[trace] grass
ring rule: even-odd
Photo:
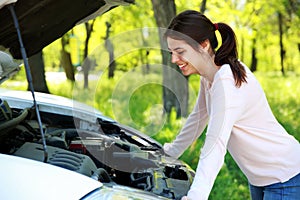
[[[161,91],[162,76],[157,72],[146,75],[142,75],[141,71],[136,70],[128,72],[117,72],[115,79],[108,79],[106,75],[98,74],[96,79],[90,82],[89,89],[82,89],[83,82],[77,82],[75,86],[72,82],[65,81],[58,83],[47,83],[51,93],[76,99],[84,102],[97,108],[104,114],[139,130],[163,143],[172,141],[176,136],[184,123],[185,119],[176,119],[174,111],[168,120],[163,116]],[[292,74],[284,77],[276,73],[255,73],[265,91],[271,107],[278,120],[286,129],[291,134],[300,140],[300,87],[299,76]],[[248,188],[247,181],[229,154],[227,154],[225,160],[226,164],[223,166],[214,185],[210,198],[216,200],[231,200],[250,199]],[[180,158],[188,163],[194,169],[196,169],[200,147],[204,144],[202,135]],[[26,84],[18,75],[14,80],[4,84],[2,87],[25,90],[27,88]],[[199,86],[199,78],[192,76],[190,79],[191,90],[196,94]],[[191,96],[191,105],[193,105],[194,96]]]

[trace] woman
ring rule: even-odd
[[[172,20],[165,34],[169,50],[172,55],[172,62],[177,64],[185,75],[197,74],[201,76],[200,89],[197,101],[183,128],[174,141],[163,146],[166,154],[178,158],[201,134],[207,125],[205,142],[201,152],[194,180],[188,193],[183,199],[199,200],[207,199],[217,175],[224,162],[227,149],[249,181],[250,193],[253,200],[292,200],[300,199],[300,144],[296,139],[287,133],[274,117],[261,87],[252,73],[243,63],[238,60],[235,35],[232,29],[224,23],[213,24],[209,19],[197,11],[188,10],[181,13]],[[217,51],[218,42],[214,31],[219,31],[223,42]]]

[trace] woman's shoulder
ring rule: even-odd
[[[228,77],[232,77],[233,79],[233,74],[231,68],[229,64],[225,64],[223,65],[222,65],[218,71],[217,75],[220,77],[224,77],[222,78]],[[244,68],[245,68],[246,72],[246,74],[252,74],[252,73],[248,67],[247,65],[240,61],[239,61]]]
[[[225,77],[229,78],[233,78],[233,75],[229,64],[225,64],[223,65],[222,65],[218,71],[215,76],[215,78],[227,78]]]
[[[236,84],[233,73],[229,64],[226,64],[222,65],[216,74],[214,78],[214,85],[219,85],[219,84],[223,85],[225,84],[231,87],[236,87]],[[252,72],[249,69],[245,64],[241,62],[241,64],[245,67],[246,73],[246,78],[248,82],[248,78],[253,76]]]

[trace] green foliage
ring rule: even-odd
[[[300,141],[300,90],[299,75],[291,74],[287,76],[283,77],[278,73],[271,72],[267,73],[259,73],[258,71],[257,76],[263,87],[266,91],[266,95],[268,99],[273,112],[280,123],[284,126],[286,130],[292,134]]]
[[[26,79],[26,74],[24,69],[24,65],[22,65],[19,72],[12,77],[10,78],[12,79],[7,80],[3,83],[0,85],[2,89],[3,88],[7,88],[15,90],[27,90],[28,84],[27,86]]]
[[[278,12],[280,11],[284,17],[284,33],[283,40],[286,53],[284,63],[286,70],[300,73],[300,68],[296,67],[300,65],[300,54],[297,46],[300,42],[299,37],[299,3],[289,4],[292,2],[287,0],[271,1],[264,0],[256,1],[251,0],[247,1],[240,1],[236,0],[228,1],[211,0],[207,1],[205,14],[214,22],[224,22],[232,26],[237,35],[240,58],[250,67],[252,57],[251,52],[254,38],[256,38],[256,43],[258,63],[257,67],[258,71],[280,71],[280,58],[278,20]],[[104,47],[104,38],[106,30],[105,22],[109,22],[112,24],[110,37],[115,38],[120,36],[124,36],[124,32],[128,32],[139,29],[141,30],[146,27],[156,27],[151,2],[150,0],[143,1],[137,0],[134,5],[126,6],[120,6],[96,18],[93,32],[91,36],[88,49],[90,53],[101,46],[101,50],[102,54],[97,54],[97,62],[102,62],[98,66],[103,65],[108,67],[108,54]],[[130,38],[124,38],[122,42],[114,39],[113,43],[115,50],[120,52],[117,57],[117,69],[125,71],[129,70],[136,66],[143,64],[142,59],[141,52],[137,51],[129,53],[128,49],[132,50],[139,36],[135,34]],[[60,39],[54,42],[44,49],[44,59],[47,70],[59,69],[60,63],[60,52],[61,46]],[[177,13],[187,9],[200,10],[201,1],[197,1],[175,0]],[[84,43],[86,35],[84,24],[79,24],[72,29],[72,33],[78,38],[80,46],[81,60],[84,60],[83,55]],[[150,63],[156,62],[159,54],[151,51],[149,58]]]

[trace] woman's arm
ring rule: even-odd
[[[215,180],[224,162],[224,158],[227,151],[227,144],[230,137],[233,126],[243,111],[243,97],[240,97],[239,89],[235,86],[233,78],[220,78],[214,82],[211,92],[211,111],[204,145],[201,151],[200,157],[196,171],[196,174],[192,185],[188,193],[189,199],[205,200],[207,199],[212,188]]]
[[[164,150],[166,154],[171,156],[177,158],[201,135],[203,131],[207,124],[208,118],[205,96],[205,85],[204,87],[205,82],[204,78],[201,78],[200,90],[198,96],[197,100],[192,112],[191,113],[188,117],[186,122],[182,129],[173,142],[164,144]]]

